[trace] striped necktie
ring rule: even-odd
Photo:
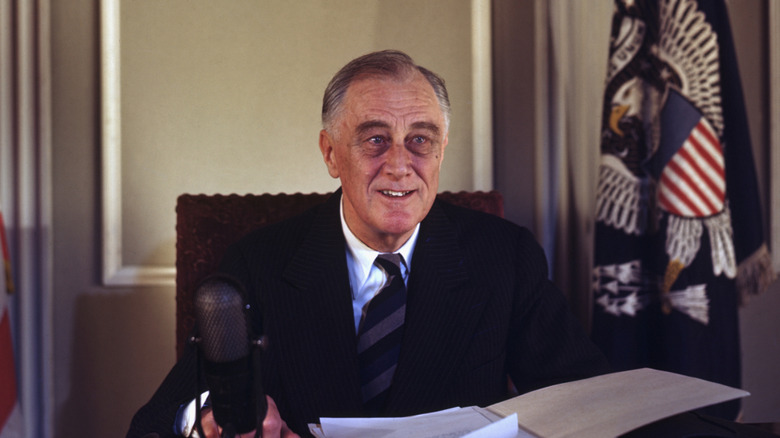
[[[358,331],[358,358],[360,366],[361,387],[365,409],[371,412],[380,412],[384,407],[399,356],[405,316],[406,289],[400,269],[401,254],[379,254],[374,262],[386,272],[387,278],[385,285],[366,305],[366,309]]]

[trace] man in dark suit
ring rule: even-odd
[[[263,428],[264,437],[307,435],[306,425],[322,416],[407,415],[457,406],[487,405],[508,397],[507,376],[520,392],[608,371],[606,362],[567,310],[563,295],[548,281],[545,255],[528,231],[505,220],[436,201],[439,173],[448,139],[450,106],[443,80],[398,51],[370,53],[351,62],[334,77],[325,92],[319,146],[330,175],[341,180],[341,188],[326,203],[295,218],[254,232],[229,249],[220,270],[238,279],[247,290],[255,331],[264,335],[269,345],[262,358],[263,380],[270,406]],[[129,436],[172,433],[174,415],[192,394],[194,356],[190,350],[174,369],[152,399],[134,418]],[[388,343],[387,367],[366,379],[367,367],[363,352]],[[393,328],[379,335],[366,336],[375,307],[390,302],[400,304],[380,326]],[[373,261],[381,254],[394,254],[395,267]]]

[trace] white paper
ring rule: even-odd
[[[646,368],[620,372],[543,388],[488,407],[487,409],[505,417],[516,412],[520,427],[544,438],[590,437],[597,438],[618,436],[642,426],[667,417],[699,408],[749,395],[746,391],[707,381],[667,372]]]
[[[473,407],[452,409],[402,418],[321,418],[321,425],[310,425],[311,432],[318,438],[567,438],[597,438],[618,436],[642,426],[673,415],[749,395],[746,391],[677,374],[644,368],[555,385],[525,394],[485,408]]]
[[[480,408],[474,407],[457,408],[409,417],[383,418],[321,418],[320,428],[323,437],[330,438],[447,438],[462,437],[472,432],[493,424],[499,417]],[[517,425],[516,420],[510,424],[516,433]],[[496,430],[500,430],[507,424],[500,424]],[[499,435],[488,435],[493,438]],[[516,438],[516,434],[508,437]]]
[[[538,438],[519,429],[517,423],[517,414],[512,414],[489,425],[464,435],[462,438]]]

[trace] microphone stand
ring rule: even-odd
[[[256,398],[256,421],[255,438],[262,438],[262,425],[267,413],[268,406],[262,383],[261,362],[261,353],[267,346],[267,340],[265,336],[257,338],[253,337],[250,343],[250,349],[253,384],[253,391]],[[196,392],[195,399],[196,403],[195,422],[195,426],[190,433],[190,436],[196,429],[198,434],[202,437],[206,436],[202,426],[202,419],[201,410],[206,406],[201,406],[201,392],[200,383],[202,380],[202,363],[201,365],[202,354],[200,346],[201,338],[196,328],[195,334],[190,337],[188,341],[195,347],[196,373]],[[229,423],[222,427],[221,438],[235,438],[237,434],[233,424]]]
[[[262,380],[260,358],[260,354],[265,345],[264,337],[251,341],[251,355],[253,382],[253,388],[256,399],[256,421],[255,438],[262,438],[263,422],[267,412],[267,403],[262,384]],[[222,430],[221,438],[236,438],[236,432],[232,424],[227,424]]]
[[[237,436],[234,428],[232,424],[228,423],[225,427],[224,426],[222,431],[221,438],[234,438]]]
[[[266,345],[266,337],[255,338],[251,343],[252,348],[251,350],[252,358],[254,393],[256,397],[256,423],[257,427],[256,429],[255,438],[262,438],[263,422],[267,413],[267,402],[262,383],[261,362],[261,351],[265,349]]]
[[[190,337],[189,342],[195,347],[196,375],[196,389],[195,400],[196,404],[195,415],[195,428],[192,430],[197,430],[200,437],[206,437],[205,433],[202,427],[201,404],[201,391],[200,384],[202,376],[201,365],[201,353],[199,345],[200,338],[197,334]],[[190,435],[193,434],[191,430]]]

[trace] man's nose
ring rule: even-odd
[[[402,176],[408,174],[411,168],[411,154],[403,142],[394,142],[386,152],[385,171],[393,175]]]

